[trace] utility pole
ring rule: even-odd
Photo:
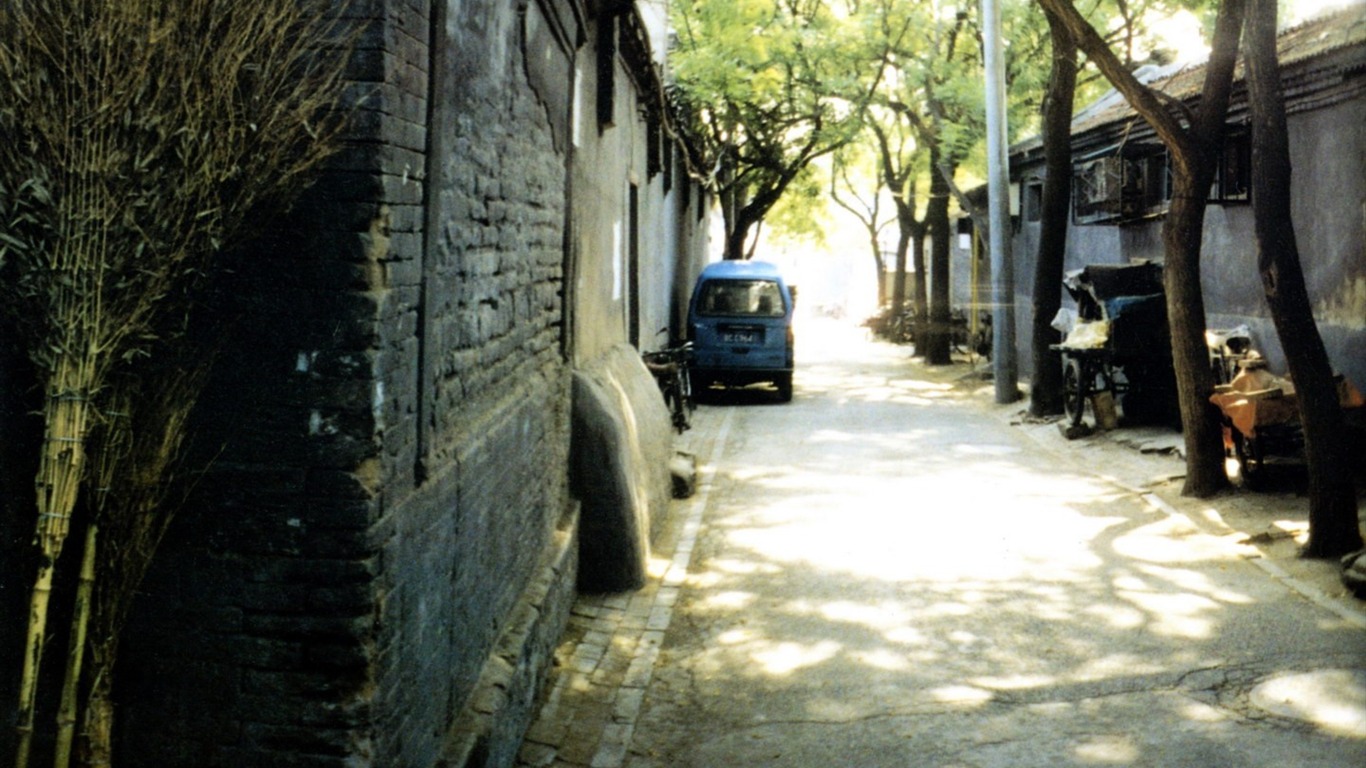
[[[985,42],[986,109],[988,153],[989,232],[993,329],[992,360],[996,404],[1007,404],[1020,400],[1016,343],[1013,262],[1009,251],[1010,217],[1008,194],[1009,186],[1005,108],[1005,73],[999,0],[981,0]]]

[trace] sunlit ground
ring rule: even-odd
[[[1068,738],[1064,765],[1150,765],[1155,744],[1137,723],[1149,715],[1219,742],[1236,742],[1243,715],[1222,698],[1226,676],[1200,677],[1227,666],[1249,686],[1283,660],[1306,652],[1340,660],[1349,628],[1300,601],[1247,565],[1249,550],[1231,538],[1206,534],[1186,519],[1151,507],[1140,496],[1049,458],[964,402],[965,393],[940,372],[933,381],[907,374],[906,350],[881,344],[871,360],[859,358],[852,338],[809,330],[797,400],[789,406],[733,406],[728,456],[716,469],[706,528],[686,583],[688,624],[699,635],[680,649],[699,694],[744,702],[742,722],[862,722],[869,717],[952,711],[977,714],[1024,741],[1029,739],[1008,702],[1063,730],[1081,729]],[[1366,682],[1353,672],[1295,688],[1293,719],[1341,737],[1366,740]],[[1297,636],[1300,627],[1314,628],[1313,641]]]

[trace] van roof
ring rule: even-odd
[[[777,266],[769,262],[753,260],[724,260],[708,264],[702,271],[700,278],[735,278],[739,279],[750,278],[778,279],[782,276]]]

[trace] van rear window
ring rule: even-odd
[[[783,317],[786,313],[778,283],[770,280],[709,280],[703,284],[697,307],[698,314],[705,316],[730,316]]]

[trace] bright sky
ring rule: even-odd
[[[1366,0],[1292,0],[1288,4],[1291,8],[1291,23],[1295,23],[1316,15],[1322,11],[1332,8],[1340,8],[1354,4],[1358,4]]]
[[[1189,11],[1178,11],[1170,21],[1160,26],[1157,32],[1158,36],[1164,39],[1170,47],[1177,51],[1179,59],[1185,62],[1203,62],[1208,56],[1208,47],[1201,38],[1199,23]],[[1282,4],[1289,8],[1287,23],[1293,25],[1330,9],[1346,7],[1350,4],[1366,2],[1366,0],[1282,0]]]

